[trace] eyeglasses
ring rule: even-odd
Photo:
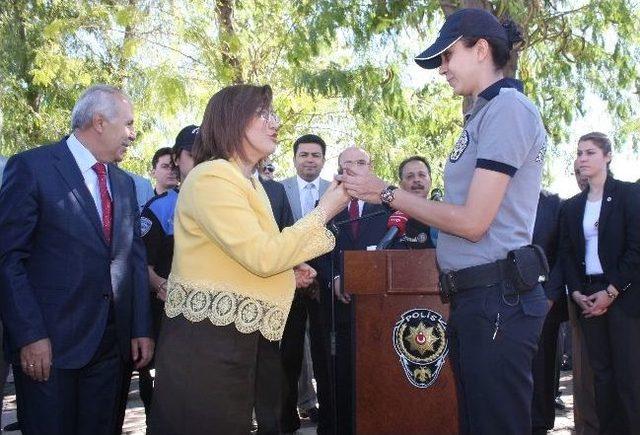
[[[362,159],[354,161],[347,160],[342,162],[340,165],[345,168],[354,166],[359,167],[363,167],[368,165],[370,163],[366,160]]]
[[[268,110],[262,109],[257,112],[258,116],[264,120],[266,124],[270,124],[276,128],[280,126],[281,125],[281,121],[277,114],[272,110]]]

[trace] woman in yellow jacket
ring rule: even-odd
[[[349,199],[343,188],[334,182],[320,200],[316,209],[290,227],[279,232],[266,194],[254,173],[257,164],[275,151],[279,121],[271,109],[272,93],[269,86],[236,85],[222,89],[210,99],[194,147],[195,167],[182,185],[174,218],[174,254],[165,309],[166,313],[157,348],[156,363],[157,374],[149,434],[249,434],[256,389],[256,371],[259,364],[272,364],[269,342],[281,339],[295,289],[294,267],[331,250],[336,242],[324,224],[346,206]],[[311,278],[315,272],[304,266],[299,272],[302,281]]]

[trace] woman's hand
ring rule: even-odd
[[[313,268],[306,263],[302,263],[294,268],[294,272],[296,284],[296,288],[305,288],[312,284],[317,274],[314,268]]]
[[[583,313],[588,312],[590,309],[592,304],[587,296],[583,295],[581,292],[577,291],[572,291],[571,295],[573,299],[583,311]]]
[[[343,186],[334,180],[327,189],[319,201],[318,205],[322,207],[327,212],[327,222],[333,218],[337,214],[346,207],[349,202],[350,198]]]
[[[347,173],[336,176],[336,180],[340,181],[350,196],[364,201],[370,203],[378,204],[381,203],[380,194],[389,184],[380,179],[372,173],[361,174],[357,174],[353,172],[347,171]]]
[[[586,318],[594,317],[599,316],[606,313],[609,306],[613,303],[613,299],[609,296],[605,290],[601,290],[588,297],[589,302],[591,303],[591,307],[584,313]]]

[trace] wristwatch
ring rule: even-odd
[[[397,186],[389,185],[380,193],[380,197],[382,204],[388,207],[390,207],[391,204],[395,198],[395,192],[394,192],[397,188]]]
[[[608,288],[606,288],[605,291],[608,297],[613,300],[617,297],[617,294],[615,294]]]

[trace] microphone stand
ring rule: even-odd
[[[331,404],[332,423],[334,435],[338,435],[337,420],[337,399],[336,391],[337,387],[336,374],[336,300],[335,275],[336,277],[335,265],[338,259],[339,253],[337,249],[333,249],[330,258],[331,263],[330,270],[331,276],[329,285],[331,294],[330,315],[330,372],[331,394],[332,397]],[[381,210],[376,212],[361,216],[357,218],[352,218],[330,223],[328,226],[330,231],[333,233],[337,242],[341,227],[347,224],[358,221],[364,220],[381,215],[386,214],[386,211]],[[343,286],[342,277],[340,281]]]

